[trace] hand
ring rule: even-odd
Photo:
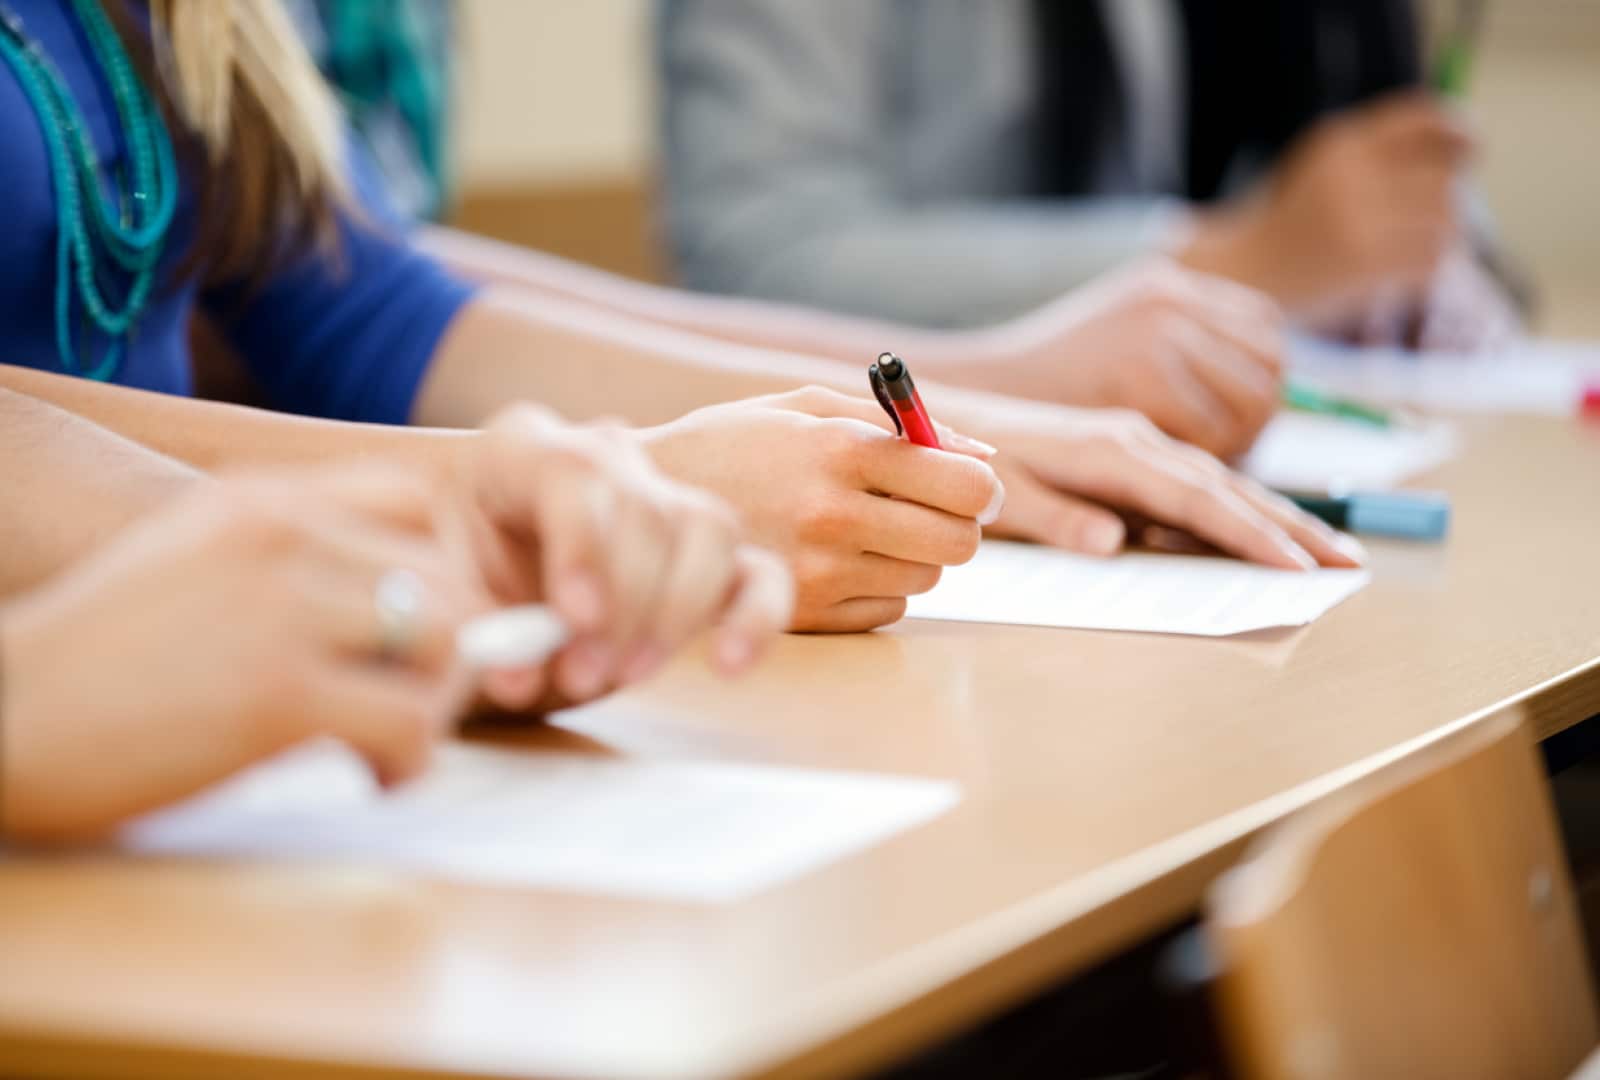
[[[883,429],[886,418],[874,401],[814,388],[702,409],[640,435],[646,448],[665,472],[718,493],[735,505],[755,538],[786,555],[796,577],[797,601],[791,627],[796,630],[859,631],[895,621],[904,613],[906,596],[928,591],[938,582],[941,567],[965,562],[976,553],[983,523],[996,515],[1005,494],[990,467],[976,457],[913,446]],[[945,432],[946,446],[982,456],[990,449]]]
[[[1468,247],[1459,244],[1447,255],[1424,296],[1418,336],[1414,342],[1406,342],[1423,351],[1459,354],[1486,354],[1507,350],[1523,333],[1522,321],[1510,294]]]
[[[1427,286],[1445,253],[1460,238],[1455,186],[1471,152],[1471,139],[1445,109],[1427,96],[1405,92],[1326,119],[1301,138],[1261,188],[1238,204],[1201,217],[1179,257],[1188,265],[1262,288],[1298,315],[1319,318],[1346,316],[1376,290],[1399,288],[1414,294]]]
[[[1123,407],[1143,413],[1169,434],[1225,458],[1244,452],[1278,409],[1284,366],[1285,344],[1282,314],[1269,297],[1226,279],[1188,270],[1162,257],[1105,277],[1021,318],[985,333],[988,358],[962,368],[960,382],[1023,398],[1090,407]]]
[[[461,461],[453,483],[467,544],[494,599],[503,604],[547,601],[564,617],[573,634],[567,645],[539,669],[490,673],[483,687],[493,702],[506,710],[543,710],[586,702],[610,690],[645,679],[694,634],[713,627],[712,658],[724,673],[737,673],[751,665],[789,621],[794,587],[780,558],[746,543],[737,516],[720,498],[675,482],[658,472],[632,436],[612,425],[573,426],[532,405],[517,405],[493,417]]]
[[[1510,347],[1522,333],[1521,318],[1509,293],[1464,245],[1459,245],[1447,254],[1432,282],[1422,294],[1404,290],[1381,290],[1367,298],[1361,309],[1340,319],[1313,323],[1312,330],[1326,337],[1356,345],[1458,355],[1480,355],[1500,352]]]
[[[1173,441],[1142,415],[1125,410],[1081,410],[1049,406],[963,391],[928,387],[923,391],[933,413],[1000,447],[992,465],[1007,489],[1006,503],[991,532],[1094,555],[1113,555],[1128,541],[1129,519],[1186,533],[1221,550],[1271,567],[1358,566],[1365,557],[1359,545],[1198,449]]]
[[[94,836],[130,816],[182,798],[254,761],[316,735],[339,737],[365,757],[382,783],[401,781],[424,767],[431,741],[449,722],[464,688],[451,674],[456,626],[488,604],[473,574],[415,526],[428,521],[434,492],[406,475],[368,469],[314,476],[296,472],[210,482],[124,533],[102,552],[7,610],[0,631],[4,668],[4,747],[0,751],[0,827],[13,839],[60,840]],[[409,571],[421,604],[413,633],[386,654],[375,592],[387,573]]]

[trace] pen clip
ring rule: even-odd
[[[904,434],[902,422],[897,411],[894,406],[877,364],[873,363],[869,368],[868,375],[871,388],[876,399],[890,418],[894,425],[897,437]]]

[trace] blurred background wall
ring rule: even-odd
[[[663,279],[669,274],[655,243],[651,214],[655,103],[649,37],[652,0],[459,0],[463,63],[458,94],[459,225],[637,276]],[[1545,297],[1540,329],[1564,336],[1600,337],[1600,0],[1503,0],[1491,4],[1469,99],[1471,118],[1483,138],[1482,181],[1511,246],[1533,269]],[[1450,10],[1447,0],[1429,0],[1435,12]]]

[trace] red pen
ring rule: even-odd
[[[904,361],[890,352],[883,352],[869,369],[869,379],[874,395],[893,421],[898,435],[902,434],[914,444],[935,449],[942,448],[934,424],[925,409]]]
[[[1595,379],[1585,385],[1580,397],[1580,414],[1589,419],[1600,419],[1600,379]]]

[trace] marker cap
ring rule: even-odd
[[[1584,416],[1592,418],[1600,417],[1600,381],[1594,381],[1585,386],[1580,401],[1580,411]]]
[[[1352,532],[1417,540],[1440,540],[1447,534],[1450,517],[1450,502],[1444,494],[1421,492],[1359,492],[1347,496],[1347,526]]]

